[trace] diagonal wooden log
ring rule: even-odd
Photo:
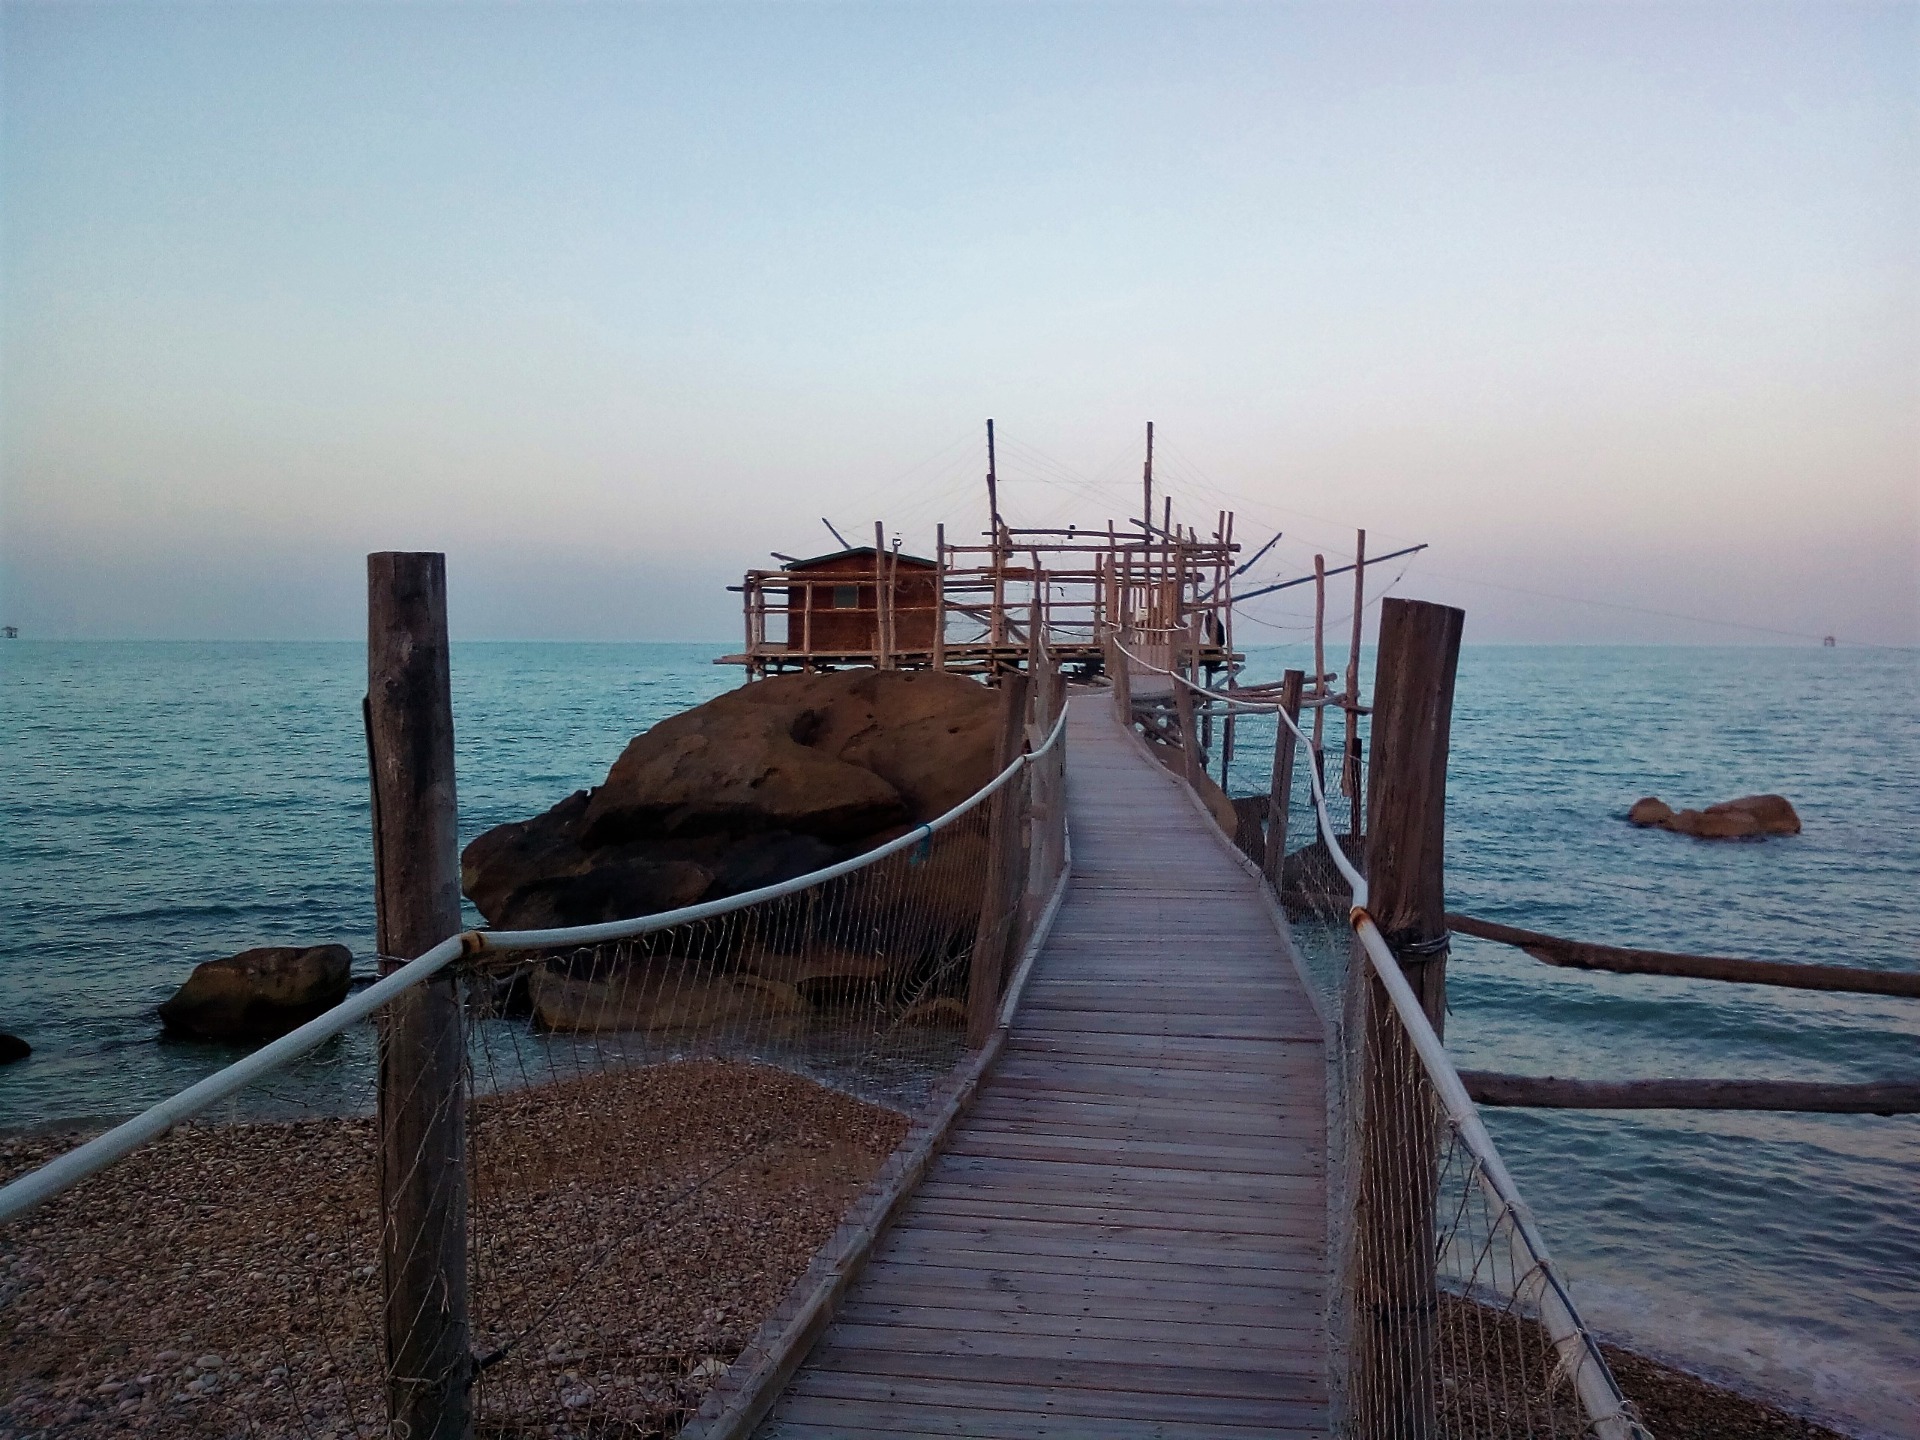
[[[1478,1104],[1507,1107],[1593,1109],[1699,1109],[1890,1115],[1920,1113],[1920,1082],[1882,1082],[1856,1084],[1718,1079],[1661,1079],[1610,1082],[1462,1070],[1461,1076],[1472,1099]]]
[[[1920,997],[1920,973],[1706,956],[1591,944],[1495,923],[1451,912],[1445,918],[1451,931],[1513,946],[1548,964],[1562,967],[1698,978],[1816,990]]]

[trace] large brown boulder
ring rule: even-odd
[[[342,945],[323,945],[312,947],[262,947],[198,965],[177,993],[159,1007],[159,1016],[168,1031],[193,1038],[220,1040],[254,1040],[278,1037],[344,1000],[349,987],[351,952]]]
[[[1677,812],[1657,797],[1643,797],[1630,808],[1627,819],[1637,826],[1663,829],[1690,836],[1709,839],[1748,838],[1801,833],[1801,822],[1791,803],[1778,794],[1760,794],[1711,805],[1702,811],[1688,809]]]
[[[754,682],[661,722],[629,743],[600,787],[574,794],[542,816],[492,829],[473,840],[462,857],[463,888],[490,923],[505,930],[583,924],[653,913],[776,883],[861,852],[951,808],[990,780],[999,708],[993,691],[950,673],[862,671],[776,677]]]

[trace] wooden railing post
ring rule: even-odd
[[[1267,879],[1277,890],[1281,882],[1281,868],[1285,853],[1296,740],[1286,723],[1276,717],[1277,732],[1271,774],[1268,812],[1263,859],[1263,869]],[[1303,672],[1295,669],[1283,673],[1280,704],[1286,715],[1297,724],[1300,712],[1304,678]]]
[[[1183,773],[1189,785],[1197,787],[1199,776],[1205,771],[1201,758],[1201,738],[1196,724],[1193,693],[1183,681],[1183,673],[1186,667],[1181,652],[1182,647],[1177,637],[1170,637],[1168,669],[1174,708],[1180,732]]]
[[[1356,1157],[1353,1369],[1350,1396],[1354,1433],[1391,1440],[1428,1440],[1437,1435],[1435,1350],[1438,1301],[1435,1244],[1439,1119],[1422,1066],[1382,985],[1356,943],[1350,978],[1350,1003],[1360,1016],[1358,1075],[1360,1128]],[[1444,819],[1451,708],[1464,613],[1451,607],[1396,599],[1383,604],[1375,682],[1365,859],[1371,913],[1438,1031],[1444,1018]]]
[[[1001,787],[988,802],[987,872],[977,934],[970,965],[968,999],[968,1044],[975,1049],[984,1044],[992,1032],[998,1007],[1001,979],[1016,942],[1021,904],[1022,792],[1025,788],[1018,778]],[[1031,677],[1022,672],[1007,672],[998,677],[1001,699],[999,739],[995,757],[995,773],[1004,770],[1022,751]]]
[[[456,980],[449,970],[390,1002],[381,1018],[378,1068],[384,1341],[390,1430],[415,1440],[465,1440],[472,1432],[467,1249],[466,1046]],[[428,950],[461,929],[456,804],[444,555],[388,552],[368,556],[368,684],[366,718],[372,787],[378,949],[384,971]]]
[[[1060,855],[1057,839],[1063,794],[1058,778],[1057,750],[1033,765],[1030,772],[1031,817],[1026,905],[1029,927],[1045,906],[1058,870]],[[1050,652],[1042,646],[1037,655],[1028,734],[1028,750],[1037,751],[1045,744],[1063,708],[1063,677],[1053,664]]]

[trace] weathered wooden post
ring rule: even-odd
[[[1056,804],[1050,760],[1031,764],[1027,775],[1028,857],[1025,879],[1024,923],[1030,931],[1045,903],[1052,879],[1052,831]],[[1059,672],[1053,667],[1050,651],[1044,644],[1034,647],[1030,704],[1031,712],[1026,738],[1028,752],[1037,752],[1045,743],[1057,713],[1056,700],[1060,686]]]
[[[1169,636],[1169,682],[1172,688],[1173,704],[1180,732],[1183,774],[1190,786],[1197,786],[1199,776],[1205,771],[1201,755],[1201,737],[1196,725],[1193,693],[1183,681],[1184,662],[1177,631]]]
[[[450,970],[388,1003],[380,1023],[378,1068],[384,1339],[390,1429],[413,1440],[463,1440],[472,1433],[467,1247],[466,1049],[457,982]],[[388,552],[369,555],[367,736],[370,754],[378,945],[382,970],[391,970],[461,929],[455,781],[444,555]]]
[[[968,997],[968,1044],[976,1049],[992,1034],[998,1006],[1001,979],[1016,938],[1021,895],[1022,785],[1010,780],[988,802],[987,872],[975,945],[971,956]],[[998,678],[1001,696],[1000,729],[995,761],[996,773],[1003,770],[1022,752],[1031,677],[1021,672],[1008,672]]]
[[[936,528],[936,560],[934,580],[934,607],[931,667],[936,671],[945,671],[945,578],[947,562],[947,549],[943,523]]]
[[[1350,1394],[1354,1433],[1400,1440],[1427,1440],[1437,1434],[1435,1350],[1438,1301],[1435,1246],[1439,1118],[1422,1065],[1378,978],[1356,944],[1348,996],[1360,1026],[1360,1128],[1356,1176],[1353,1373]],[[1366,833],[1369,910],[1437,1031],[1444,1019],[1444,834],[1446,773],[1454,682],[1464,618],[1461,610],[1423,602],[1390,599],[1383,605],[1376,670]]]
[[[888,582],[883,522],[876,520],[874,525],[875,547],[874,669],[883,670],[891,668],[889,635],[891,594]]]
[[[1276,717],[1277,733],[1271,773],[1268,813],[1262,866],[1267,879],[1277,890],[1281,882],[1281,868],[1285,852],[1296,739],[1286,723]],[[1305,674],[1299,670],[1288,670],[1283,674],[1280,704],[1287,717],[1298,723]]]

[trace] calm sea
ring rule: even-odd
[[[32,1060],[0,1070],[0,1126],[130,1113],[227,1062],[237,1051],[159,1040],[153,1009],[198,961],[257,944],[338,941],[372,953],[367,791],[359,712],[365,662],[352,644],[0,644],[0,1025],[36,1046]],[[1461,661],[1449,798],[1449,895],[1452,908],[1557,934],[1660,948],[1914,970],[1920,966],[1920,659],[1912,651],[1469,648]],[[1857,1434],[1920,1436],[1920,1118],[1494,1111],[1488,1121],[1597,1327],[1641,1347],[1847,1423]],[[1503,947],[1460,940],[1450,972],[1449,1041],[1465,1066],[1602,1078],[1684,1075],[1847,1080],[1920,1076],[1920,1003],[1551,969]],[[454,676],[463,839],[596,782],[635,731],[738,682],[709,646],[473,644],[455,647]],[[1717,846],[1630,828],[1619,817],[1643,793],[1691,804],[1767,789],[1789,795],[1806,821],[1801,837]],[[1298,657],[1280,649],[1256,655],[1255,672],[1273,675]]]

